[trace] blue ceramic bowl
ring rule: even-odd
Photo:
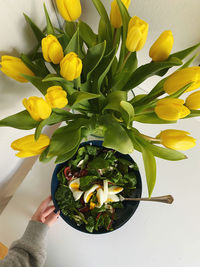
[[[139,204],[139,201],[125,201],[123,202],[124,208],[116,210],[117,220],[113,222],[113,231],[121,227],[122,226],[132,217],[136,210]],[[67,160],[66,162],[56,165],[55,169],[53,173],[51,185],[51,193],[53,202],[57,210],[59,208],[55,199],[55,193],[59,184],[59,182],[57,178],[57,173],[65,166],[67,166]],[[93,231],[93,233],[89,233],[85,228],[85,225],[83,224],[79,226],[72,220],[68,217],[62,214],[62,212],[61,211],[60,215],[64,221],[72,227],[82,232],[84,232],[88,234],[97,234],[110,233],[104,229],[102,229],[98,231]],[[132,195],[128,196],[130,197],[134,197],[138,198],[141,197],[142,189],[141,177],[139,171],[135,171],[135,172],[137,179],[137,187],[134,191]],[[102,147],[102,141],[93,140],[91,141],[84,142],[80,144],[80,147],[84,146],[88,144],[92,144],[93,146]],[[122,157],[134,163],[133,159],[128,155],[120,154],[122,153],[117,152],[115,155],[119,157]]]

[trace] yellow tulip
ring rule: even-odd
[[[172,129],[168,129],[168,130],[161,131],[161,133],[156,137],[161,139],[160,140],[161,144],[168,148],[170,148],[176,150],[187,150],[195,146],[196,144],[196,140],[192,137],[187,135],[191,134],[185,131]]]
[[[68,103],[68,101],[66,97],[67,95],[66,91],[63,90],[61,86],[52,86],[47,89],[47,95],[46,93],[45,98],[48,104],[53,108],[61,108],[65,107]]]
[[[28,99],[24,98],[23,100],[23,104],[29,113],[32,118],[37,121],[43,120],[49,117],[51,113],[51,106],[42,98],[34,96],[33,96]]]
[[[29,81],[20,75],[22,74],[28,75],[30,76],[34,76],[34,73],[25,65],[21,59],[16,57],[5,55],[1,57],[2,61],[0,63],[1,67],[1,71],[8,76],[18,81],[24,83]]]
[[[48,62],[52,62],[55,64],[59,64],[61,60],[62,60],[64,56],[63,51],[63,49],[61,45],[55,36],[51,35],[48,35],[48,36],[42,39],[42,50],[44,59]]]
[[[70,52],[64,57],[60,63],[60,72],[61,76],[70,81],[71,81],[79,77],[81,73],[82,69],[82,62],[81,60],[76,53],[72,52]]]
[[[148,32],[148,24],[144,21],[139,18],[140,17],[135,16],[134,17],[130,19],[128,26],[128,31],[127,35],[126,44],[127,49],[131,52],[138,51],[142,49],[146,41]]]
[[[193,82],[189,88],[185,91],[188,92],[194,90],[200,87],[200,67],[198,66],[193,66],[195,67],[190,67],[183,69],[179,70],[175,72],[171,75],[169,77],[165,82],[163,88],[166,93],[171,94],[175,93],[176,92],[191,82]]]
[[[80,0],[56,0],[57,7],[59,11],[59,12],[64,19],[68,21],[73,21],[77,19],[81,16],[81,7]]]
[[[200,91],[196,91],[198,92],[195,92],[189,95],[186,99],[185,105],[189,108],[189,109],[194,110],[200,109]]]
[[[122,25],[122,20],[120,10],[119,8],[116,0],[114,0],[111,4],[111,8],[110,17],[111,25],[115,28],[120,28]],[[122,2],[128,10],[131,0],[122,0]]]
[[[155,112],[159,118],[163,119],[164,120],[169,120],[171,121],[186,117],[189,113],[190,115],[190,110],[186,107],[184,105],[184,100],[180,99],[170,98],[163,98],[165,99],[160,99],[157,103],[155,108]]]
[[[151,57],[153,61],[162,61],[166,60],[169,56],[171,52],[173,45],[174,41],[172,33],[170,30],[167,30],[163,32],[151,47],[149,52],[149,56]]]
[[[49,144],[50,143],[50,139],[48,136],[41,134],[38,140],[37,141],[34,139],[34,135],[33,134],[31,135],[25,136],[16,140],[12,142],[11,147],[12,149],[20,151],[15,155],[21,158],[28,157],[30,157],[41,154]]]

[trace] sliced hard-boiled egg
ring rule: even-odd
[[[83,193],[83,191],[77,190],[73,191],[72,190],[73,196],[75,200],[76,201],[80,199]]]
[[[72,180],[69,185],[69,187],[73,194],[73,196],[76,202],[77,199],[78,200],[79,200],[83,193],[83,191],[79,190],[80,183],[80,179],[78,178],[73,180]]]
[[[108,193],[108,180],[104,180],[103,183],[103,187],[104,199],[104,203],[107,199]]]
[[[117,202],[120,201],[119,197],[115,194],[108,194],[108,196],[106,202],[107,203],[113,202]]]
[[[108,188],[108,194],[111,195],[117,194],[121,192],[122,190],[123,192],[123,187],[116,186],[112,186]]]
[[[102,206],[105,201],[104,190],[103,192],[102,188],[99,188],[97,191],[96,197],[97,195],[98,204],[96,206],[99,208]]]
[[[72,191],[72,188],[74,190],[78,190],[80,185],[80,178],[76,178],[78,179],[74,179],[69,183],[69,187]]]
[[[84,197],[84,202],[87,203],[88,203],[93,194],[96,189],[100,187],[98,184],[96,184],[92,186],[89,190],[85,191],[84,195],[83,199]]]

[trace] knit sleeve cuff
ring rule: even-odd
[[[36,244],[40,244],[42,242],[46,239],[47,231],[48,233],[49,226],[43,223],[36,221],[30,220],[26,229],[22,237],[23,240],[26,241],[31,242]]]

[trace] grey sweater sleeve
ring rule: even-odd
[[[28,225],[21,239],[18,240],[12,243],[10,249],[9,247],[8,255],[3,259],[5,260],[0,261],[0,267],[31,267],[29,266],[38,267],[42,267],[44,264],[46,257],[46,235],[49,228],[47,225],[40,222],[33,221],[31,220]]]

